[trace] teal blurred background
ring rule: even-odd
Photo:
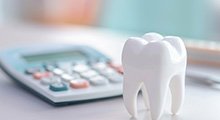
[[[190,38],[205,39],[209,36],[209,21],[208,17],[209,9],[208,5],[207,0],[110,0],[106,0],[104,6],[102,7],[104,12],[102,12],[102,16],[100,21],[102,26],[117,30],[121,30],[129,32],[143,33],[153,31],[161,33],[167,35],[177,35]]]

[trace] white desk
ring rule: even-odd
[[[14,120],[12,119],[21,120],[129,120],[130,118],[125,108],[121,97],[110,99],[68,106],[60,107],[54,107],[38,98],[22,88],[15,83],[7,77],[1,72],[0,75],[0,120]],[[43,44],[51,42],[62,43],[72,43],[70,44],[79,43],[88,44],[100,50],[114,58],[118,62],[120,59],[121,50],[124,42],[128,36],[110,32],[107,30],[102,29],[84,28],[75,27],[73,28],[48,28],[42,29],[42,27],[28,27],[24,28],[20,26],[13,26],[9,27],[0,27],[0,45],[1,49],[2,49],[18,45],[29,44],[31,43],[34,44],[36,43]],[[205,83],[198,84],[198,81],[192,80],[186,80],[186,97],[184,106],[180,115],[178,116],[171,116],[169,113],[169,107],[165,110],[165,114],[163,116],[161,120],[220,120],[220,89],[213,86],[208,85]],[[144,111],[143,103],[140,98],[138,105],[140,120],[144,119],[145,120],[149,120],[149,112]]]

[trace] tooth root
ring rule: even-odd
[[[151,113],[152,120],[158,120],[162,114],[164,109],[164,105],[166,100],[166,94],[168,89],[168,85],[161,84],[163,83],[158,84],[158,80],[160,81],[161,79],[152,79],[151,84],[149,84],[145,83],[149,98],[150,109]]]
[[[179,111],[182,105],[184,100],[185,90],[185,72],[181,74],[179,74],[177,75],[172,78],[170,84],[170,88],[172,96],[172,106],[171,110],[173,114],[178,114]]]
[[[149,106],[149,100],[147,91],[145,85],[142,85],[141,90],[144,101],[146,108],[149,109],[150,107],[149,108],[150,104]]]
[[[134,79],[131,77],[127,77],[125,74],[124,76],[123,92],[123,98],[125,106],[130,114],[131,116],[136,118],[137,116],[137,96],[139,91],[141,87],[141,83],[140,82],[136,82],[138,81],[134,78]]]

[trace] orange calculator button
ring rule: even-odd
[[[70,80],[70,85],[71,87],[76,89],[87,88],[89,87],[89,82],[85,80],[72,80],[71,82]]]

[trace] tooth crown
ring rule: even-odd
[[[122,63],[124,71],[123,97],[125,105],[128,111],[133,117],[137,117],[137,112],[136,101],[138,93],[141,89],[144,99],[147,108],[150,108],[151,116],[153,120],[159,119],[164,109],[165,100],[167,92],[170,88],[172,95],[172,110],[173,114],[177,114],[183,103],[185,87],[185,77],[186,61],[187,55],[185,46],[182,40],[178,37],[170,36],[164,37],[159,34],[155,33],[148,33],[141,37],[132,37],[127,40],[124,46],[122,54]]]

